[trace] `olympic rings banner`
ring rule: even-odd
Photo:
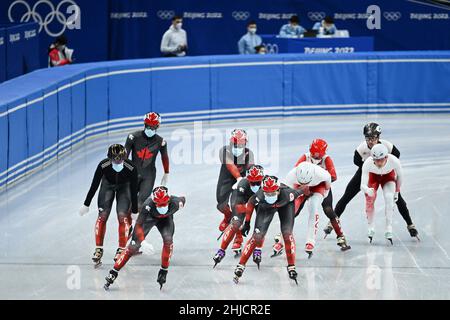
[[[237,54],[237,41],[246,31],[246,26],[249,21],[256,20],[259,34],[276,34],[294,13],[300,17],[300,24],[308,29],[327,15],[334,17],[337,28],[349,30],[351,36],[371,36],[375,38],[375,50],[450,50],[450,5],[448,0],[350,0],[343,1],[329,0],[279,0],[275,1],[259,0],[94,0],[0,0],[0,23],[36,21],[39,25],[40,47],[42,52],[41,67],[47,66],[46,50],[53,37],[65,33],[69,39],[70,47],[74,48],[76,62],[155,57],[160,57],[160,43],[162,35],[169,28],[172,16],[179,15],[184,19],[183,27],[188,33],[188,55]],[[375,17],[375,28],[368,28],[368,17]]]

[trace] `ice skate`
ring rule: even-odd
[[[253,254],[253,260],[256,264],[258,268],[258,271],[260,268],[260,264],[262,259],[261,257],[262,253],[261,249],[254,249]]]
[[[307,243],[305,246],[305,251],[308,255],[308,259],[310,259],[311,258],[313,254],[314,246],[312,243]]]
[[[243,273],[245,269],[245,266],[238,264],[234,272],[235,276],[234,276],[233,280],[237,285],[239,281],[239,280]]]
[[[273,246],[273,255],[272,253],[271,257],[274,257],[282,254],[283,252],[283,248],[284,248],[283,244],[281,240],[281,236],[280,234],[276,236],[275,235],[274,241],[275,239],[275,242]]]
[[[105,277],[106,282],[104,286],[104,288],[105,290],[109,290],[109,286],[114,283],[115,280],[118,276],[118,272],[112,269],[109,273],[107,277]]]
[[[414,224],[410,224],[412,225],[408,225],[407,228],[408,232],[409,232],[411,237],[416,237],[419,242],[420,240],[420,238],[418,236],[418,232]]]
[[[390,231],[386,231],[385,234],[385,238],[389,241],[392,246],[393,244],[393,239],[392,241],[393,235],[394,234]]]
[[[372,243],[375,232],[373,228],[369,228],[368,233],[369,242]]]
[[[344,236],[343,235],[339,237],[337,237],[337,244],[341,249],[341,251],[346,251],[352,248],[348,245]]]
[[[101,259],[103,255],[103,248],[96,248],[92,258],[92,260],[94,263],[94,268],[99,268],[102,264]]]
[[[160,285],[160,289],[161,291],[163,286],[166,282],[166,278],[168,271],[167,269],[161,268],[159,271],[157,279],[157,281]]]
[[[297,274],[295,265],[290,265],[292,266],[287,266],[287,268],[288,274],[290,279],[294,280],[297,285],[298,285],[297,278],[298,274]]]
[[[213,268],[217,267],[215,266],[220,263],[225,256],[225,251],[223,249],[219,249],[213,258],[213,259],[215,263],[213,267]]]
[[[327,238],[328,235],[331,234],[332,230],[333,232],[333,227],[330,221],[327,225],[323,230],[325,234],[324,239]]]

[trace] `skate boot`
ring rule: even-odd
[[[242,234],[239,232],[237,232],[235,236],[235,238],[233,244],[232,249],[235,254],[235,256],[233,257],[237,258],[240,256],[242,251],[241,248],[243,240]]]
[[[323,230],[325,234],[324,239],[333,231],[333,227],[330,221],[327,225]]]
[[[113,262],[116,262],[122,253],[125,249],[121,248],[118,248],[116,251],[116,252],[115,256],[113,260],[115,261]]]
[[[103,255],[103,248],[101,248],[97,247],[93,255],[92,260],[94,263],[94,268],[99,268],[102,264],[101,259]]]
[[[310,259],[311,258],[313,254],[314,246],[312,243],[306,243],[305,247],[305,251],[308,255],[308,259]]]
[[[106,290],[109,290],[109,286],[113,283],[118,276],[118,272],[113,269],[111,269],[107,277],[105,277],[106,282],[104,286],[105,291]]]
[[[372,243],[375,232],[373,228],[369,228],[368,233],[369,242]]]
[[[261,254],[262,256],[262,252],[261,249],[254,249],[253,254],[253,260],[257,265],[259,271],[260,267],[260,264],[262,259]]]
[[[235,276],[234,276],[233,280],[237,285],[241,276],[242,276],[245,269],[245,266],[238,264],[234,272]]]
[[[215,266],[220,263],[225,256],[225,251],[223,249],[219,249],[216,254],[213,258],[213,259],[215,263],[213,267],[213,268],[217,267]]]
[[[341,249],[341,251],[345,251],[351,249],[351,246],[348,245],[344,236],[345,235],[341,235],[343,236],[337,237],[337,244]]]
[[[297,274],[295,265],[291,265],[287,266],[287,268],[288,274],[290,279],[294,280],[297,285],[298,285],[297,278]]]
[[[271,257],[274,257],[282,254],[283,252],[283,248],[284,248],[283,244],[281,240],[281,236],[279,233],[274,239],[275,243],[273,246],[273,255],[272,253]]]
[[[167,269],[163,268],[162,267],[159,271],[157,279],[157,281],[160,285],[160,289],[161,291],[163,286],[166,282],[166,278],[168,271]]]
[[[420,242],[420,238],[418,236],[418,232],[414,224],[410,224],[412,225],[408,225],[407,228],[408,232],[410,233],[411,237],[416,237]]]
[[[391,244],[392,246],[393,244],[393,239],[392,241],[393,235],[394,234],[390,231],[386,231],[385,233],[385,237]]]

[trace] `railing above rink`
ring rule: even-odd
[[[210,56],[117,61],[82,64],[39,70],[4,83],[0,85],[0,190],[47,164],[89,136],[140,126],[142,115],[152,110],[162,114],[164,123],[183,123],[198,120],[212,121],[230,119],[327,115],[414,113],[450,113],[450,51],[425,52],[385,52],[313,55],[294,54],[237,56]]]

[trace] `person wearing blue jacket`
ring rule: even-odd
[[[322,21],[318,22],[315,23],[312,29],[315,30],[319,31],[322,26],[323,34],[326,35],[333,35],[335,34],[337,29],[336,29],[333,18],[329,16],[326,16]]]
[[[262,44],[262,40],[260,36],[256,34],[257,28],[256,24],[254,21],[250,21],[247,26],[247,33],[241,37],[241,38],[238,43],[238,46],[239,54],[255,54],[257,53],[255,49],[255,47],[259,46]]]
[[[299,17],[295,15],[290,18],[289,23],[282,26],[279,33],[279,36],[283,38],[298,38],[307,30],[300,25],[299,24]]]

